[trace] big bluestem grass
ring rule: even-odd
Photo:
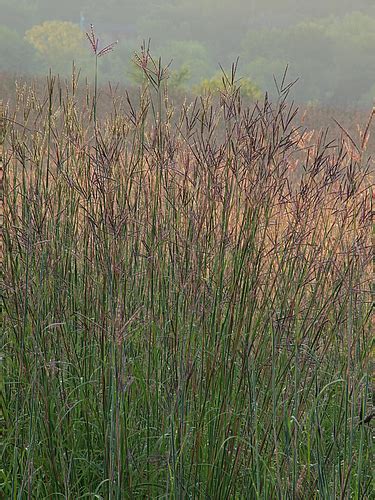
[[[78,105],[73,85],[65,87],[51,76],[43,96],[21,87],[5,122],[4,299],[4,357],[2,489],[6,498],[261,498],[371,498],[371,420],[373,385],[371,377],[371,226],[373,165],[365,156],[364,141],[357,151],[344,133],[332,144],[324,132],[306,135],[296,122],[296,110],[288,100],[288,86],[280,85],[280,99],[273,105],[267,98],[250,108],[243,105],[234,75],[229,75],[218,102],[207,96],[176,107],[168,97],[162,65],[148,58],[138,102],[114,97],[113,107],[99,117],[90,115],[90,106]]]
[[[86,32],[86,37],[88,40],[95,58],[94,86],[93,112],[94,126],[96,127],[97,110],[98,90],[98,62],[101,57],[108,54],[112,51],[118,42],[118,41],[113,42],[101,48],[99,44],[100,42],[99,38],[96,34],[93,26],[91,23],[90,27],[90,31]]]

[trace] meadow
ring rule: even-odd
[[[144,82],[133,96],[79,84],[75,75],[66,84],[50,75],[41,88],[20,84],[2,120],[3,164],[3,273],[2,420],[3,434],[1,488],[5,498],[51,498],[285,499],[372,498],[373,348],[371,305],[373,294],[372,230],[374,165],[368,150],[375,111],[369,113],[355,135],[337,127],[333,140],[324,130],[305,130],[290,96],[293,91],[285,81],[279,83],[279,99],[245,103],[234,72],[223,76],[223,89],[218,96],[207,95],[177,103],[169,96],[164,69],[149,58]]]

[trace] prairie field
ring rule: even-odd
[[[373,418],[374,413],[373,344],[373,261],[374,161],[371,156],[375,110],[361,114],[361,122],[332,126],[328,132],[307,107],[304,113],[293,104],[290,86],[281,81],[278,98],[247,102],[233,73],[223,76],[223,87],[218,95],[205,94],[191,99],[172,99],[161,67],[155,65],[132,95],[78,83],[76,76],[64,83],[51,75],[40,86],[19,85],[3,111],[1,140],[3,148],[3,252],[2,418],[3,435],[1,483],[4,498],[129,499],[144,498],[187,499],[372,499]],[[349,112],[345,120],[356,120]]]

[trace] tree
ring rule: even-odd
[[[47,21],[39,25],[36,25],[26,32],[25,38],[30,44],[36,50],[41,67],[42,72],[51,67],[55,72],[69,73],[73,60],[79,65],[85,60],[85,56],[88,52],[84,45],[84,35],[80,30],[79,26],[70,22],[58,21]]]

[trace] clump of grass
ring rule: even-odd
[[[276,105],[266,99],[250,108],[243,105],[233,71],[217,103],[205,97],[175,108],[165,89],[165,70],[147,52],[138,56],[147,77],[137,100],[114,98],[112,110],[94,119],[90,107],[77,104],[76,83],[64,87],[51,76],[44,97],[25,87],[17,96],[17,106],[8,113],[5,130],[4,293],[4,360],[2,489],[6,497],[127,498],[365,498],[371,495],[371,431],[368,418],[372,405],[370,305],[371,249],[370,241],[372,164],[351,152],[345,136],[331,144],[324,133],[306,136],[296,122],[296,110],[288,101],[289,86],[282,84]]]

